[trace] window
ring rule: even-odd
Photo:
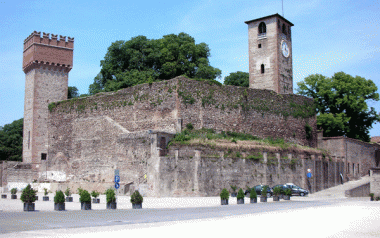
[[[47,154],[45,153],[41,153],[41,160],[46,160],[47,156]]]
[[[284,23],[282,26],[282,33],[286,35],[287,34],[286,29],[286,27]]]
[[[266,33],[266,24],[263,22],[262,21],[259,25],[259,34]]]
[[[261,64],[261,74],[264,74],[265,73],[265,69],[264,64]]]
[[[278,29],[282,29],[281,28],[280,20],[277,21],[278,27]]]
[[[28,149],[30,149],[30,130],[28,133]]]
[[[355,174],[355,167],[353,162],[352,167],[353,174]]]
[[[360,174],[359,168],[359,164],[357,164],[357,174]]]
[[[258,48],[261,48],[261,44],[258,44]]]
[[[350,163],[347,163],[347,174],[351,173],[350,172]]]

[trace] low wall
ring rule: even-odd
[[[367,184],[364,184],[355,188],[351,189],[345,191],[345,196],[348,197],[368,197],[370,192],[370,183],[365,183]]]

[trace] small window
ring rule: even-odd
[[[28,149],[30,149],[30,130],[28,133]]]
[[[263,22],[262,21],[259,25],[259,34],[266,33],[266,24]]]
[[[46,160],[47,156],[47,154],[45,153],[41,153],[41,160]]]
[[[286,35],[287,34],[286,29],[286,27],[284,23],[282,26],[282,33]]]
[[[288,26],[288,33],[290,36],[291,33],[290,26]]]
[[[261,48],[261,44],[258,44],[258,48]]]
[[[277,21],[278,27],[278,29],[282,29],[281,28],[280,20]]]
[[[350,163],[347,163],[347,174],[351,173],[350,172]]]
[[[261,74],[264,74],[265,73],[265,69],[264,64],[261,64]]]

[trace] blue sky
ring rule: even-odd
[[[117,40],[128,40],[135,36],[143,35],[150,39],[156,39],[168,34],[184,32],[194,37],[197,43],[205,42],[211,50],[210,64],[222,70],[222,82],[229,73],[239,71],[248,72],[248,28],[244,21],[250,20],[277,13],[282,14],[281,0],[263,1],[229,1],[219,0],[199,1],[195,0],[189,1],[82,1],[78,0],[52,1],[34,1],[0,0],[0,127],[23,117],[24,103],[25,76],[22,70],[22,58],[23,42],[34,30],[49,33],[74,37],[74,59],[73,68],[69,75],[69,86],[76,86],[82,94],[88,92],[88,87],[100,70],[100,62],[104,57],[109,46]],[[328,0],[284,0],[284,17],[294,24],[292,31],[294,86],[308,75],[318,73],[330,77],[336,72],[342,71],[353,76],[357,75],[372,80],[380,88],[380,39],[379,35],[380,19],[380,2],[376,0],[371,1],[359,0],[334,1]],[[380,125],[378,122],[370,132],[371,136],[380,135]],[[373,107],[380,113],[380,102],[370,102],[369,106]]]

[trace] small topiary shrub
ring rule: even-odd
[[[229,193],[227,189],[225,188],[221,191],[220,196],[222,200],[228,200],[229,198]]]
[[[47,188],[44,188],[44,195],[47,196],[48,195],[48,191]]]
[[[257,200],[257,194],[255,188],[252,188],[250,191],[250,199],[255,199],[256,198]]]
[[[63,203],[65,202],[65,198],[64,194],[61,190],[57,190],[59,191],[56,191],[56,193],[54,197],[54,203]]]
[[[80,186],[77,190],[79,195],[82,195],[80,194],[84,191]]]
[[[17,193],[17,188],[12,188],[11,190],[11,194],[14,195]]]
[[[30,184],[28,184],[25,189],[23,189],[20,199],[22,202],[27,203],[31,203],[35,202],[36,198],[36,190],[34,190],[32,189]],[[16,190],[17,192],[17,189]]]
[[[112,203],[116,201],[115,193],[114,189],[110,188],[107,190],[106,191],[106,199],[107,203]]]
[[[68,187],[65,191],[65,195],[69,197],[70,195],[71,197],[71,192],[69,188]]]
[[[92,191],[91,195],[92,197],[97,198],[99,196],[99,192],[95,191]]]
[[[284,195],[289,196],[293,195],[292,194],[292,192],[290,188],[287,188],[286,190],[285,188]]]
[[[276,187],[273,189],[273,193],[275,196],[279,196],[281,193],[281,188],[280,187]]]
[[[267,186],[263,186],[265,187],[263,188],[261,193],[261,197],[266,197],[267,195]]]
[[[80,202],[91,202],[91,197],[88,191],[87,190],[83,190],[83,188],[80,193]]]
[[[233,185],[230,185],[231,188],[233,192],[236,192],[237,187]]]
[[[137,189],[132,195],[130,200],[132,204],[139,204],[143,202],[143,198]]]
[[[245,196],[243,190],[240,188],[237,195],[237,199],[244,199]]]

